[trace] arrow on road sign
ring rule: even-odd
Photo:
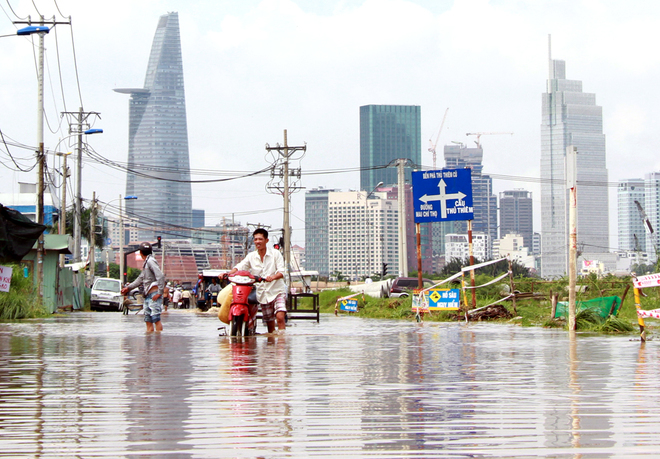
[[[461,192],[446,194],[446,184],[442,178],[438,184],[439,190],[439,195],[426,195],[426,194],[418,199],[426,204],[429,201],[440,201],[441,207],[441,216],[443,219],[447,218],[447,201],[454,199],[462,200],[467,195]]]

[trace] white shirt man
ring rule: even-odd
[[[262,277],[266,281],[257,284],[257,297],[261,307],[263,319],[270,333],[274,332],[276,320],[278,328],[283,331],[286,327],[286,299],[287,287],[284,281],[285,269],[283,257],[279,251],[267,247],[268,239],[268,233],[265,229],[259,228],[253,232],[254,243],[257,250],[248,254],[245,259],[236,265],[229,274],[233,273],[239,270],[247,270],[253,275]]]

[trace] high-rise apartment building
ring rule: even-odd
[[[655,237],[651,237],[648,233],[645,233],[646,237],[646,251],[649,257],[653,262],[657,261],[658,256],[659,244],[657,233],[660,228],[660,172],[653,172],[645,175],[644,182],[644,208],[646,215],[654,230]]]
[[[328,195],[339,190],[316,188],[306,191],[305,196],[305,269],[311,271],[318,271],[320,276],[329,276],[331,273],[329,265],[328,214]]]
[[[620,180],[618,184],[617,191],[618,231],[618,247],[619,251],[646,251],[646,230],[638,208],[634,201],[638,201],[641,206],[645,206],[645,184],[643,179],[630,179]]]
[[[473,232],[480,232],[488,235],[487,242],[490,243],[497,238],[497,199],[492,190],[492,179],[489,175],[483,174],[483,148],[479,146],[475,148],[468,148],[464,145],[448,145],[444,146],[445,169],[457,169],[469,167],[471,171],[474,215],[473,224]],[[467,222],[462,221],[442,223],[447,227],[452,228],[445,231],[445,233],[467,233]],[[490,258],[490,250],[486,250],[486,258]]]
[[[368,192],[348,191],[350,192],[328,192],[328,261],[330,273],[341,273],[345,278],[355,279],[381,272],[383,262],[387,263],[389,273],[395,272],[398,262],[398,206],[396,200],[386,199],[386,192],[378,192],[371,194],[369,199],[366,199]]]
[[[567,147],[574,146],[577,150],[577,232],[578,242],[587,252],[609,252],[608,196],[605,139],[602,129],[602,107],[596,105],[595,94],[583,93],[581,81],[566,79],[565,62],[560,60],[550,60],[550,73],[547,82],[547,92],[542,95],[541,158],[541,212],[542,234],[541,273],[544,277],[564,276],[568,271],[568,193],[565,181],[566,177],[565,160]]]
[[[462,234],[450,233],[445,236],[445,247],[446,251],[445,255],[448,262],[454,259],[464,261],[469,258],[469,243],[467,234]],[[473,244],[473,256],[480,261],[490,258],[491,246],[488,235],[480,232],[477,232],[472,234]]]
[[[421,106],[381,105],[360,106],[360,183],[361,189],[370,191],[381,181],[385,186],[398,184],[396,167],[383,167],[400,158],[409,159],[415,164],[421,164]],[[411,176],[411,168],[405,168],[406,182],[410,184]]]
[[[138,199],[126,201],[126,212],[129,217],[138,219],[140,223],[140,240],[153,240],[157,234],[165,238],[187,237],[192,223],[192,199],[182,59],[178,14],[173,12],[161,16],[155,33],[143,88],[115,89],[119,93],[130,94],[129,111],[129,136],[126,196],[135,195]]]
[[[520,234],[523,238],[525,247],[532,251],[533,243],[533,202],[531,192],[521,189],[502,191],[499,195],[500,220],[500,238],[504,238],[508,234]]]

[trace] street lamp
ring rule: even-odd
[[[79,262],[81,261],[81,250],[82,238],[81,233],[82,193],[81,189],[82,178],[82,134],[89,135],[103,133],[103,129],[90,129],[83,131],[79,125],[78,137],[77,156],[76,181],[76,194],[74,214],[75,214],[74,223],[74,261]],[[82,124],[82,119],[80,121]]]
[[[38,79],[38,102],[37,113],[38,117],[37,138],[38,152],[37,150],[38,169],[37,200],[36,213],[37,219],[37,223],[43,225],[44,221],[44,164],[45,160],[44,149],[44,124],[44,105],[43,88],[44,80],[43,76],[44,72],[44,36],[51,31],[49,27],[43,25],[33,26],[32,25],[17,30],[17,35],[24,36],[35,34],[39,35]],[[37,250],[37,267],[36,271],[37,279],[37,289],[40,296],[43,296],[43,270],[44,248],[44,236],[42,232],[38,239]]]
[[[365,220],[367,236],[366,245],[367,267],[367,277],[371,276],[371,257],[370,228],[370,224],[368,212],[368,200],[371,195],[380,187],[384,184],[381,180],[366,196],[365,199]]]

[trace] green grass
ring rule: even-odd
[[[559,301],[567,301],[567,279],[561,279],[555,282],[543,282],[535,281],[534,291],[545,293],[547,298],[518,299],[516,303],[516,313],[514,319],[496,319],[495,322],[519,324],[523,326],[566,328],[566,320],[550,319],[551,308],[550,291],[559,295]],[[578,330],[602,333],[622,333],[634,335],[638,333],[637,318],[632,288],[630,288],[617,316],[603,319],[588,312],[584,312],[576,318]],[[356,297],[358,301],[358,313],[337,312],[341,314],[353,314],[358,317],[415,320],[415,314],[412,310],[412,298],[379,299],[360,295]],[[579,285],[588,285],[584,292],[578,294],[578,302],[602,296],[622,296],[628,279],[607,278],[598,280],[595,276],[579,280]],[[501,293],[508,280],[477,290],[477,307],[485,306],[502,298]],[[336,299],[353,294],[349,289],[339,289],[320,292],[320,304],[321,312],[334,313]],[[452,312],[433,312],[424,315],[424,321],[438,322],[464,320],[462,313]],[[641,309],[651,309],[660,308],[660,289],[648,289],[643,292],[649,296],[641,298]],[[516,290],[530,292],[531,280],[516,279]],[[655,320],[646,320],[647,335],[655,328]],[[476,284],[480,285],[491,279],[486,276],[481,275],[476,277]],[[505,301],[500,303],[513,313],[512,301]],[[468,301],[471,310],[471,294],[468,292]]]
[[[9,292],[0,292],[0,320],[11,320],[42,317],[47,317],[48,315],[36,291],[31,277],[27,278],[23,277],[23,270],[17,265],[8,265],[13,268],[12,279]]]

